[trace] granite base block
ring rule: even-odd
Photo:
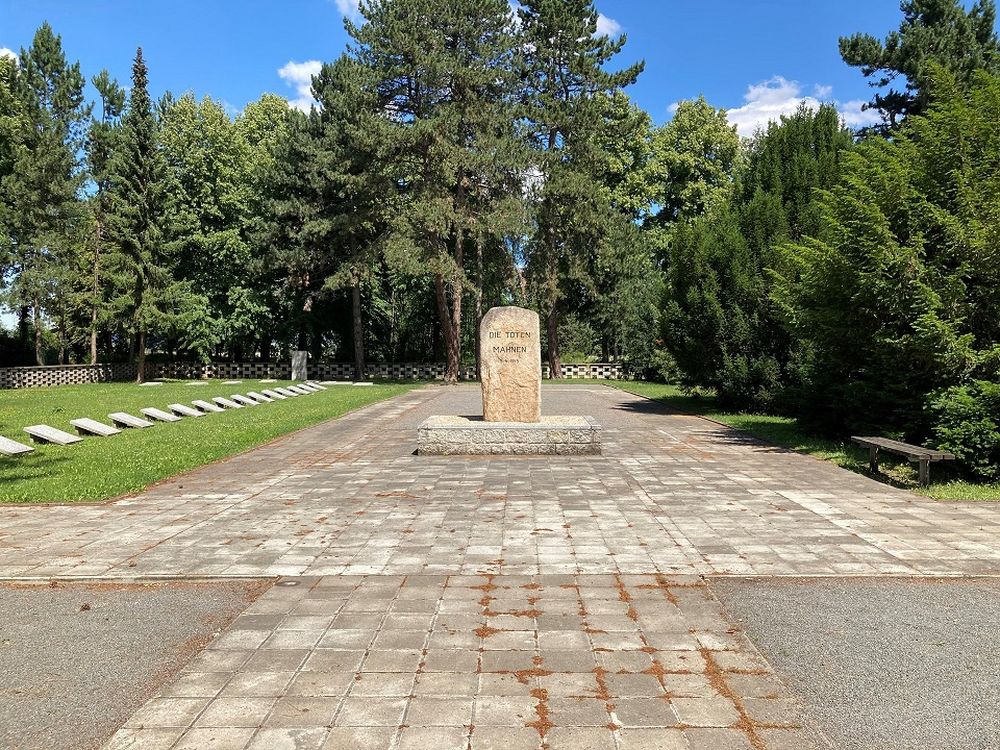
[[[418,426],[418,453],[424,455],[601,455],[601,427],[592,416],[546,416],[539,423],[485,422],[481,418],[448,416],[432,416]]]

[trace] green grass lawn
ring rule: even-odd
[[[85,437],[83,441],[69,446],[37,445],[34,453],[14,457],[0,456],[0,503],[72,501],[98,501],[138,491],[162,479],[260,445],[282,435],[339,416],[347,412],[410,390],[414,384],[378,384],[368,387],[338,385],[310,395],[168,423],[141,430],[126,430],[109,438]],[[225,385],[213,380],[197,387],[174,381],[157,386],[117,383],[0,391],[0,435],[28,443],[25,426],[42,423],[74,433],[70,419],[87,416],[109,424],[107,414],[121,410],[139,416],[141,407],[156,407],[166,410],[167,405],[268,388],[286,383],[263,384],[255,380],[244,380],[238,385]]]
[[[872,475],[868,466],[868,451],[850,442],[818,436],[802,426],[796,419],[770,415],[735,413],[722,411],[712,396],[686,394],[676,386],[636,381],[601,381],[606,384],[629,392],[659,401],[676,410],[699,415],[744,431],[773,444],[828,460],[853,471],[871,476],[898,487],[910,489],[938,500],[1000,500],[1000,484],[977,484],[955,479],[948,479],[949,468],[939,463],[931,465],[932,483],[927,489],[919,486],[915,466],[884,454],[880,459],[880,474]]]

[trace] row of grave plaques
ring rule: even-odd
[[[193,407],[178,402],[167,406],[168,411],[152,407],[141,409],[142,418],[125,412],[114,412],[107,416],[114,426],[89,418],[74,419],[69,422],[77,431],[77,435],[44,424],[32,425],[24,428],[32,442],[65,445],[81,442],[84,435],[106,437],[120,433],[125,428],[141,429],[153,427],[156,422],[176,422],[185,417],[202,417],[209,413],[215,413],[283,400],[324,390],[327,386],[310,381],[301,384],[249,392],[245,395],[235,394],[228,398],[216,397],[210,400],[192,400]],[[33,446],[0,436],[0,454],[14,456],[32,452]],[[358,383],[357,385],[370,385],[370,383]]]

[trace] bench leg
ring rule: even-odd
[[[870,470],[874,473],[878,473],[878,448],[874,446],[869,446],[869,460]]]
[[[920,485],[925,487],[930,484],[930,460],[924,459],[919,461],[919,481]]]

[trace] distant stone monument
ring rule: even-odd
[[[307,363],[308,361],[308,351],[294,350],[291,353],[291,380],[296,381],[303,381],[308,379]]]
[[[483,419],[487,422],[513,422],[536,423],[541,421],[541,361],[539,335],[539,318],[536,312],[524,308],[509,306],[492,308],[483,318],[480,328],[480,371],[483,405]]]
[[[600,425],[590,416],[541,416],[541,360],[538,315],[533,311],[518,307],[495,307],[485,315],[480,326],[480,351],[483,417],[456,416],[431,416],[418,427],[418,453],[424,455],[591,455],[601,453]]]

